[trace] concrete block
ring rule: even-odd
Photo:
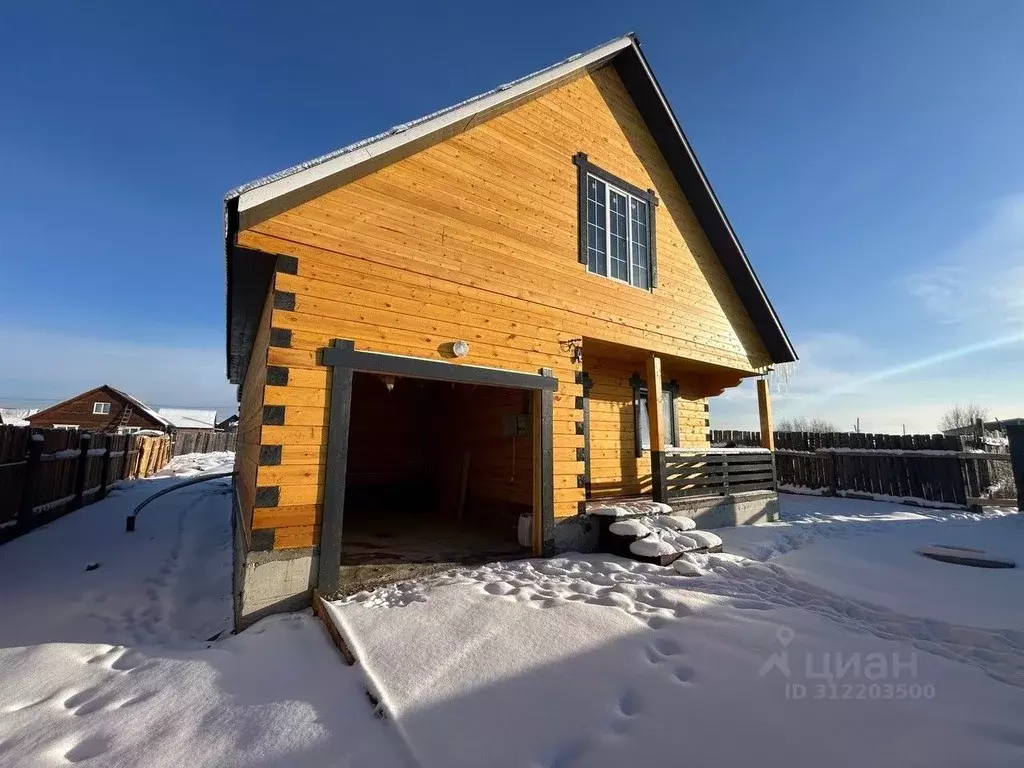
[[[556,553],[571,552],[589,553],[597,551],[598,545],[598,525],[596,520],[587,515],[577,515],[571,517],[555,519],[554,540],[555,544],[554,548]]]
[[[313,588],[317,577],[318,559],[315,550],[303,549],[245,553],[244,536],[236,525],[234,576],[234,596],[235,630],[240,631],[267,615],[304,609],[311,605]]]
[[[763,522],[772,522],[778,519],[778,497],[773,491],[753,491],[715,498],[675,499],[671,502],[674,512],[692,518],[700,529],[745,525]]]

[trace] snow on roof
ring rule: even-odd
[[[143,411],[149,416],[160,423],[165,426],[174,426],[165,417],[160,415],[157,411],[147,406],[143,402],[129,394],[121,390],[106,385],[111,389],[127,399],[137,408]]]
[[[0,424],[11,426],[29,426],[29,422],[25,419],[41,410],[38,408],[0,408]]]
[[[188,429],[213,429],[216,424],[216,410],[175,408],[159,408],[157,412],[175,428]]]

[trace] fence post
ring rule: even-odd
[[[832,450],[828,452],[830,464],[830,495],[834,497],[838,496],[838,451]]]
[[[102,468],[100,489],[98,495],[99,500],[105,498],[107,494],[107,487],[109,483],[109,478],[111,455],[112,443],[113,437],[108,435],[106,438],[106,448],[102,460]]]
[[[76,460],[76,466],[74,486],[74,498],[70,509],[77,509],[81,507],[83,503],[84,491],[88,460],[88,454],[91,444],[92,434],[86,433],[80,436],[79,454]]]
[[[1006,424],[1005,428],[1009,441],[1009,450],[1011,458],[1012,470],[1017,493],[1017,504],[1019,510],[1024,510],[1024,424]]]
[[[43,435],[33,434],[30,437],[23,485],[17,519],[18,528],[26,530],[30,527],[33,509],[35,478],[38,469],[43,448]]]

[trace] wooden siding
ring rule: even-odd
[[[261,442],[263,405],[267,371],[267,354],[270,331],[272,290],[265,302],[241,392],[236,437],[235,460],[235,484],[247,540],[251,537]]]
[[[291,541],[313,541],[321,491],[310,480],[321,473],[327,418],[328,370],[317,363],[317,352],[335,338],[354,339],[357,348],[533,372],[548,366],[561,383],[554,399],[555,517],[575,514],[584,492],[576,480],[584,471],[575,449],[582,447],[579,371],[564,342],[583,336],[684,358],[746,374],[770,362],[752,324],[687,203],[614,70],[606,68],[576,80],[455,137],[239,233],[240,246],[297,258],[296,274],[277,273],[276,290],[285,294],[273,312],[273,327],[291,330],[290,348],[270,347],[268,363],[290,369],[287,386],[267,388],[266,403],[285,405],[284,425],[263,427],[263,443],[283,443],[282,468],[260,467],[258,485],[279,484],[279,507],[295,507],[288,520],[307,522]],[[655,189],[660,200],[656,215],[659,287],[650,293],[587,272],[577,259],[577,180],[572,155],[585,151],[593,163],[639,187]],[[471,351],[465,359],[451,360],[447,346],[455,339],[467,339]]]
[[[125,408],[131,406],[132,412],[124,426],[165,431],[165,425],[149,416],[144,410],[136,406],[116,391],[105,385],[81,394],[26,418],[32,427],[49,428],[55,425],[76,425],[80,430],[99,432],[115,431],[121,424],[121,418]],[[93,414],[93,407],[95,402],[107,402],[111,404],[110,413],[105,415]]]
[[[651,493],[651,459],[649,450],[644,450],[639,458],[636,454],[634,392],[631,381],[634,376],[644,377],[643,366],[632,361],[586,354],[585,369],[593,383],[589,393],[589,441],[591,469],[591,494],[593,498]],[[675,399],[679,447],[694,448],[709,448],[706,398],[701,396],[701,386],[692,375],[669,364],[663,364],[663,383],[675,382],[680,388]],[[670,434],[666,424],[666,441]]]

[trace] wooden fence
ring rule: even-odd
[[[87,504],[102,499],[119,480],[148,476],[165,466],[170,457],[170,443],[168,437],[142,437],[130,435],[91,434],[75,430],[53,429],[44,430],[12,426],[0,426],[0,543]]]
[[[774,490],[776,485],[773,455],[770,451],[733,451],[725,450],[695,451],[671,449],[666,452],[665,461],[666,492],[669,497],[690,496],[723,495],[755,490]]]
[[[892,435],[861,433],[808,433],[776,432],[775,436],[777,473],[780,490],[834,495],[915,500],[933,505],[962,507],[994,500],[1017,504],[1010,454],[968,450],[974,439],[970,436],[930,435]],[[760,446],[760,432],[712,431],[712,444]]]
[[[193,453],[206,453],[235,450],[236,432],[215,432],[208,430],[179,430],[174,434],[172,446],[172,456],[178,456]]]

